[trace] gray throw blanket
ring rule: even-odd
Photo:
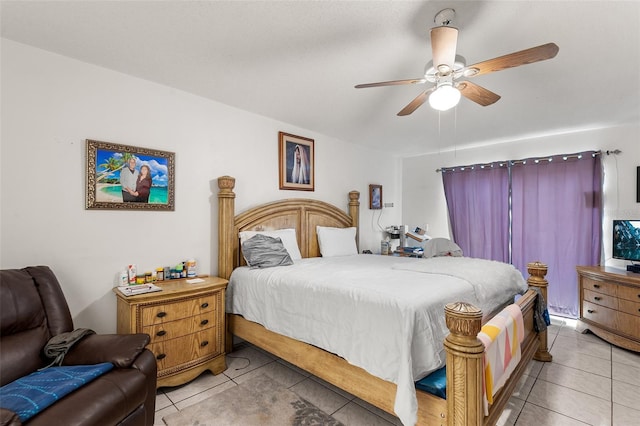
[[[85,328],[80,328],[69,332],[62,333],[51,338],[45,346],[44,353],[47,358],[53,358],[53,361],[45,367],[40,370],[42,370],[55,365],[61,365],[64,357],[72,346],[87,335],[95,334],[95,331]]]

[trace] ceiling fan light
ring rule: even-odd
[[[460,91],[452,86],[453,85],[442,85],[429,95],[429,103],[432,108],[441,111],[445,111],[450,109],[456,106],[459,102],[461,95]]]

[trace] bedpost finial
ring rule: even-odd
[[[544,287],[548,286],[548,282],[545,278],[548,271],[547,265],[539,261],[535,261],[527,264],[527,271],[530,276],[527,279],[527,283],[529,286]]]
[[[530,275],[543,278],[547,273],[548,269],[547,265],[539,261],[534,261],[536,262],[531,262],[527,264],[527,270]]]
[[[360,196],[360,192],[355,190],[349,192],[349,200],[352,201],[358,201]]]
[[[235,178],[230,176],[222,176],[218,178],[218,186],[220,190],[220,192],[229,192],[233,190],[235,186]]]
[[[453,303],[450,303],[445,306],[445,314],[446,324],[449,330],[452,334],[471,337],[475,338],[481,329],[482,323],[482,311],[471,304],[464,302],[457,302]]]

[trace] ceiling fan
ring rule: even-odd
[[[449,8],[441,11],[435,16],[434,22],[441,25],[430,30],[433,59],[427,65],[425,73],[422,78],[389,81],[356,85],[355,88],[364,88],[396,85],[434,83],[432,87],[426,89],[400,111],[397,115],[402,116],[409,115],[428,100],[432,108],[442,111],[447,110],[457,105],[460,99],[461,95],[482,106],[488,106],[499,100],[500,96],[489,90],[469,81],[458,81],[464,78],[468,78],[549,59],[554,58],[560,49],[556,44],[550,43],[516,52],[467,66],[463,57],[456,55],[458,29],[449,26],[455,14],[454,10]]]

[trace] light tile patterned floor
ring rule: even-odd
[[[554,318],[548,338],[553,360],[552,364],[532,361],[513,395],[498,424],[521,426],[561,426],[565,425],[640,426],[640,355],[611,345],[591,334],[576,333],[573,321]],[[258,374],[267,374],[348,426],[385,426],[401,424],[398,419],[271,355],[246,343],[227,356],[228,369],[217,377],[207,372],[187,384],[179,387],[159,389],[157,393],[155,425],[165,425],[161,417],[175,412],[245,381]]]

